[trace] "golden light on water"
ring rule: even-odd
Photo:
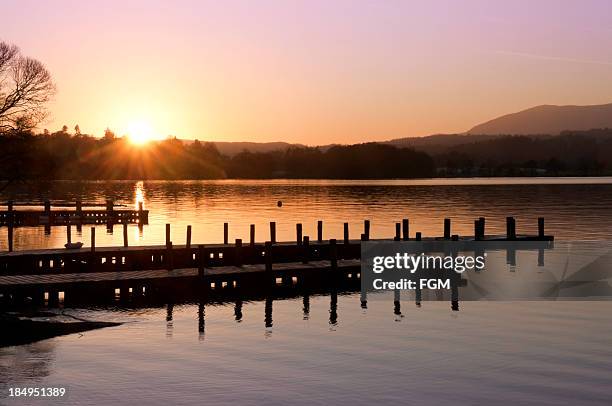
[[[134,209],[138,210],[139,206],[139,203],[143,202],[143,209],[144,207],[144,201],[145,197],[144,182],[142,181],[138,181],[135,186],[134,203]]]

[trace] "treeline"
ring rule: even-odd
[[[152,143],[145,146],[134,146],[125,137],[117,138],[110,130],[100,139],[77,132],[70,135],[65,126],[61,131],[36,135],[28,132],[0,135],[0,149],[3,153],[0,159],[0,179],[176,179],[271,178],[331,178],[354,179],[430,177],[435,175],[434,160],[427,154],[410,149],[372,143],[349,146],[336,146],[323,151],[317,148],[290,148],[283,151],[265,152],[242,152],[231,157],[220,154],[214,144],[201,142],[185,143],[174,138]]]
[[[244,179],[295,178],[364,179],[470,176],[595,176],[612,174],[612,130],[595,130],[584,132],[569,132],[556,136],[502,136],[452,146],[428,153],[410,148],[399,148],[391,145],[373,143],[315,148],[307,147],[296,147],[270,152],[243,152],[230,156],[222,155],[213,143],[195,141],[188,143],[172,138],[142,146],[135,146],[124,137],[118,138],[109,129],[102,139],[79,133],[78,126],[71,135],[66,128],[54,133],[34,134],[30,132],[15,132],[0,134],[0,179],[71,179],[76,180],[135,179],[212,179],[239,178]]]
[[[439,176],[599,176],[612,174],[612,129],[597,129],[587,131],[567,132],[554,136],[543,135],[523,136],[502,135],[491,139],[475,142],[470,142],[446,148],[433,155]]]

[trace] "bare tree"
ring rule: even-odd
[[[0,133],[12,130],[31,130],[44,119],[47,113],[45,105],[56,91],[50,74],[40,61],[22,55],[17,47],[0,41]]]

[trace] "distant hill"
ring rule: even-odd
[[[544,105],[534,107],[515,113],[505,115],[475,126],[466,133],[470,134],[513,134],[517,135],[540,134],[558,135],[563,131],[584,131],[599,128],[612,128],[612,103],[601,105],[575,106],[570,105],[566,106]]]
[[[457,134],[438,134],[422,137],[410,137],[394,139],[383,143],[391,145],[401,148],[407,147],[433,154],[444,152],[449,148],[455,147],[461,145],[490,140],[499,137],[495,135],[485,135],[477,134],[473,135]]]

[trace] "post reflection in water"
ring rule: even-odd
[[[242,312],[242,307],[243,303],[242,300],[238,299],[235,304],[234,311],[235,321],[237,322],[241,322],[242,320],[243,315]]]
[[[305,294],[303,298],[303,320],[308,320],[310,316],[310,296],[307,294]]]
[[[335,290],[331,292],[330,297],[330,302],[329,321],[330,329],[334,330],[336,326],[337,328],[338,322],[337,304],[338,300],[337,293]]]
[[[273,304],[273,300],[271,297],[267,297],[265,301],[265,315],[264,319],[265,325],[265,334],[263,334],[267,337],[270,337],[272,333],[273,322],[272,318]]]
[[[400,294],[400,290],[395,288],[394,293],[394,310],[395,320],[400,322],[403,317],[401,311]]]
[[[168,303],[167,307],[166,320],[166,337],[171,338],[173,334],[173,310],[174,306],[172,303]]]
[[[200,302],[198,306],[198,336],[199,340],[204,340],[205,336],[205,306],[203,302]]]

